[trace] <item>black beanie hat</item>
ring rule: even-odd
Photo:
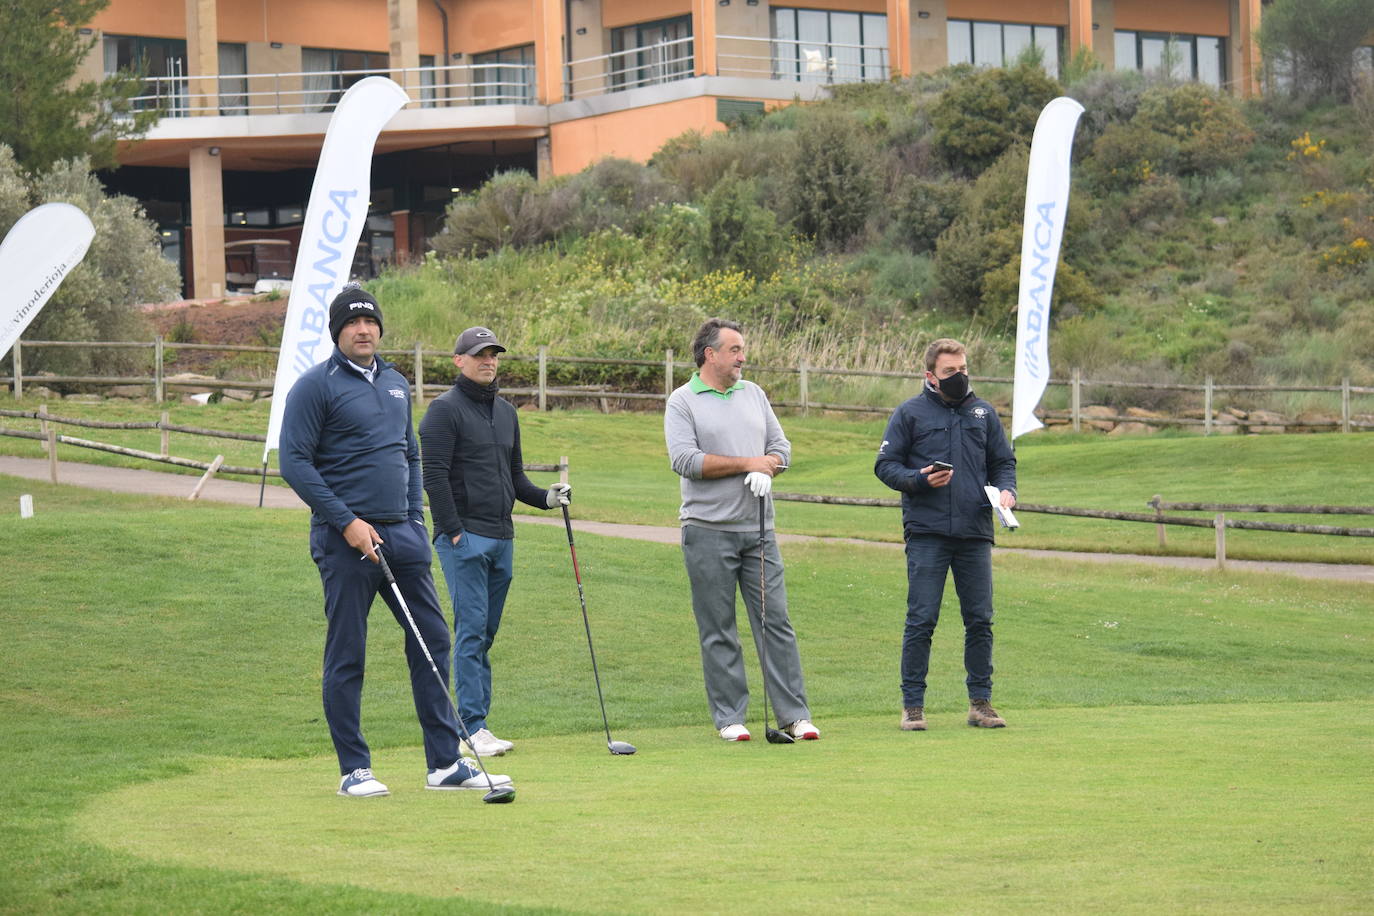
[[[383,332],[383,317],[376,299],[355,283],[350,283],[334,298],[329,307],[329,328],[332,340],[337,344],[339,334],[343,327],[351,318],[361,315],[373,318],[378,323],[379,335]]]

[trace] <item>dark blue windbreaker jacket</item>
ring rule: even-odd
[[[874,466],[875,475],[892,489],[902,492],[904,534],[935,534],[953,537],[993,540],[991,509],[983,487],[989,484],[1016,493],[1016,459],[993,406],[970,393],[959,404],[951,405],[927,386],[922,394],[901,404],[891,415]],[[931,487],[919,470],[938,460],[950,463],[955,469],[950,484],[941,488]]]
[[[283,477],[313,511],[313,523],[328,523],[341,530],[358,517],[373,521],[411,519],[423,522],[423,491],[419,449],[413,426],[408,382],[393,366],[377,357],[378,369],[371,384],[351,366],[337,347],[330,358],[304,372],[288,392],[280,439],[280,469]]]

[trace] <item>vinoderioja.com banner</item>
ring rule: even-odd
[[[370,195],[370,171],[374,145],[383,127],[409,101],[405,91],[385,77],[367,77],[348,89],[336,107],[327,130],[306,212],[293,276],[274,387],[264,457],[278,446],[287,393],[304,371],[327,358],[334,349],[328,326],[328,304],[349,280],[349,273],[367,214]]]
[[[0,358],[7,354],[72,269],[83,259],[94,237],[94,227],[84,212],[69,203],[48,203],[29,211],[15,223],[0,245],[0,277],[4,277],[11,294],[0,301]]]
[[[1058,261],[1070,189],[1070,162],[1073,137],[1083,107],[1073,99],[1062,97],[1052,100],[1040,114],[1033,136],[1029,163],[1021,260],[1011,438],[1044,426],[1033,414],[1049,379],[1048,340],[1051,298]]]

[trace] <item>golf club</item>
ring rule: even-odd
[[[515,789],[513,785],[495,788],[482,760],[475,748],[473,740],[442,677],[422,636],[379,545],[374,545],[374,549],[384,576],[391,588],[405,616],[410,628],[430,666],[435,677],[440,683],[453,711],[460,728],[486,780],[489,790],[483,797],[483,802],[491,804],[509,803],[514,801]]]
[[[769,744],[793,744],[796,739],[780,730],[772,727],[768,698],[767,632],[766,617],[765,558],[766,532],[765,526],[766,497],[761,494],[758,498],[759,514],[759,557],[760,619],[760,659],[764,699],[765,737]]]
[[[561,506],[565,523],[586,634],[606,736],[608,750],[613,755],[632,755],[637,752],[635,746],[626,742],[612,740],[605,708],[604,699],[600,683],[590,629],[583,587],[576,555],[572,528],[567,504]]]

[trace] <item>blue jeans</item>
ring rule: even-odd
[[[492,693],[489,654],[501,621],[505,601],[513,576],[513,539],[487,538],[466,530],[455,547],[448,535],[440,534],[434,542],[454,609],[454,680],[460,715],[469,732],[486,728]]]
[[[908,577],[908,606],[902,650],[901,669],[903,706],[923,706],[932,636],[936,626],[948,572],[952,570],[965,630],[964,651],[967,690],[970,699],[991,699],[993,664],[991,543],[985,540],[956,538],[937,535],[909,535],[905,543]]]

